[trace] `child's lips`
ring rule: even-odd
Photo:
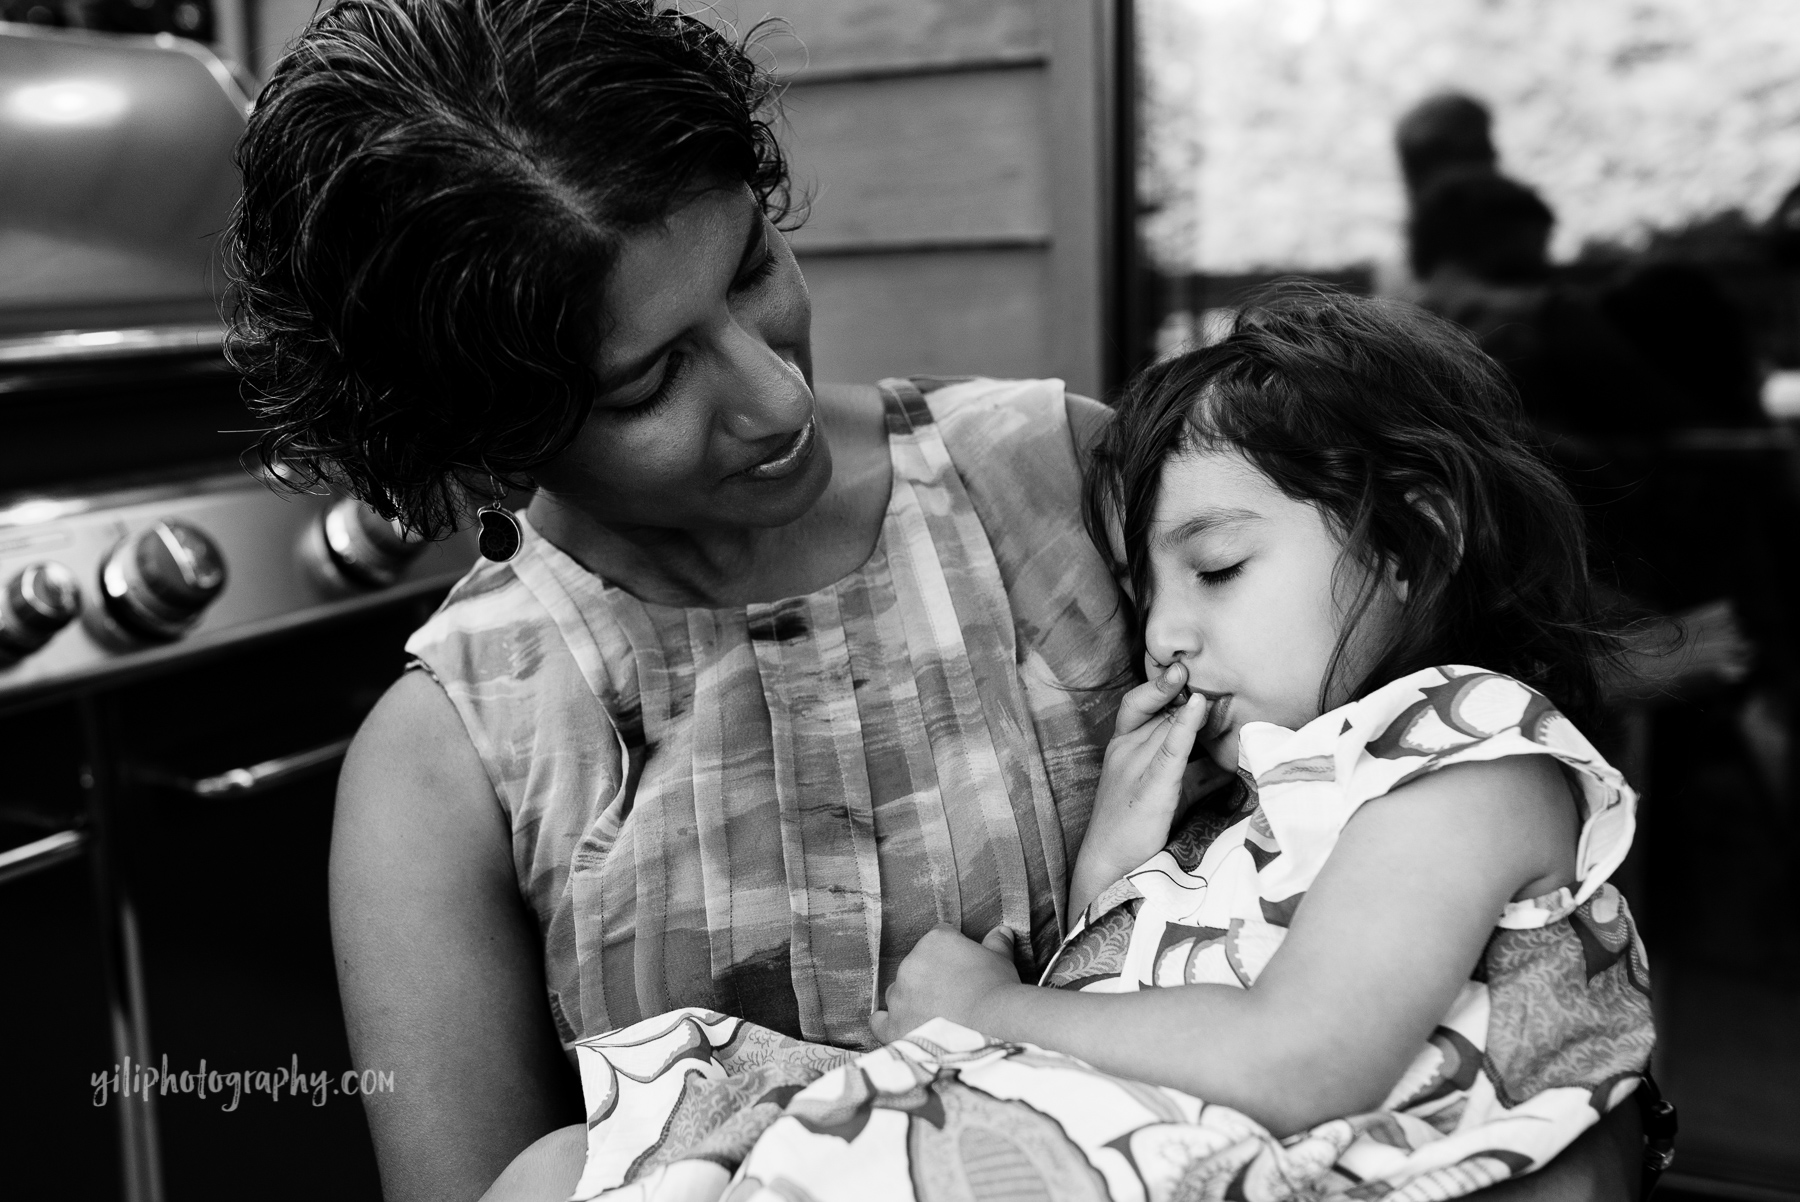
[[[1229,729],[1230,712],[1235,694],[1227,693],[1216,693],[1201,689],[1197,691],[1208,699],[1208,710],[1206,719],[1196,738],[1196,742],[1212,742],[1223,736]]]

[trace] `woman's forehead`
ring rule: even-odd
[[[662,344],[678,336],[722,304],[763,221],[762,210],[746,186],[705,190],[672,211],[662,220],[629,230],[619,236],[616,255],[602,287],[602,347],[600,363],[601,378],[634,379],[639,358],[655,355]]]

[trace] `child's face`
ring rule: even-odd
[[[1291,499],[1237,451],[1195,451],[1170,459],[1163,468],[1148,549],[1152,595],[1146,627],[1147,673],[1180,658],[1188,667],[1188,686],[1207,695],[1211,704],[1199,739],[1219,765],[1235,770],[1238,762],[1238,732],[1246,722],[1265,721],[1296,729],[1320,713],[1320,691],[1343,625],[1372,570],[1350,560],[1319,507]],[[1382,565],[1373,600],[1356,627],[1338,675],[1338,688],[1354,684],[1393,630],[1407,587]]]

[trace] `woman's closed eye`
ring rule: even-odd
[[[742,272],[731,282],[730,291],[736,293],[752,290],[767,280],[774,272],[776,265],[776,256],[766,231],[761,241],[760,252],[752,263],[746,266]]]
[[[681,351],[671,350],[662,362],[660,376],[650,393],[609,408],[612,413],[634,417],[649,414],[662,406],[672,395],[673,386],[680,376],[686,357]]]

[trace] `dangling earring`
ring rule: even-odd
[[[478,546],[481,555],[490,561],[505,562],[515,557],[522,546],[523,532],[517,517],[501,505],[506,492],[496,477],[493,482],[493,494],[495,499],[480,507],[477,514],[479,526]]]

